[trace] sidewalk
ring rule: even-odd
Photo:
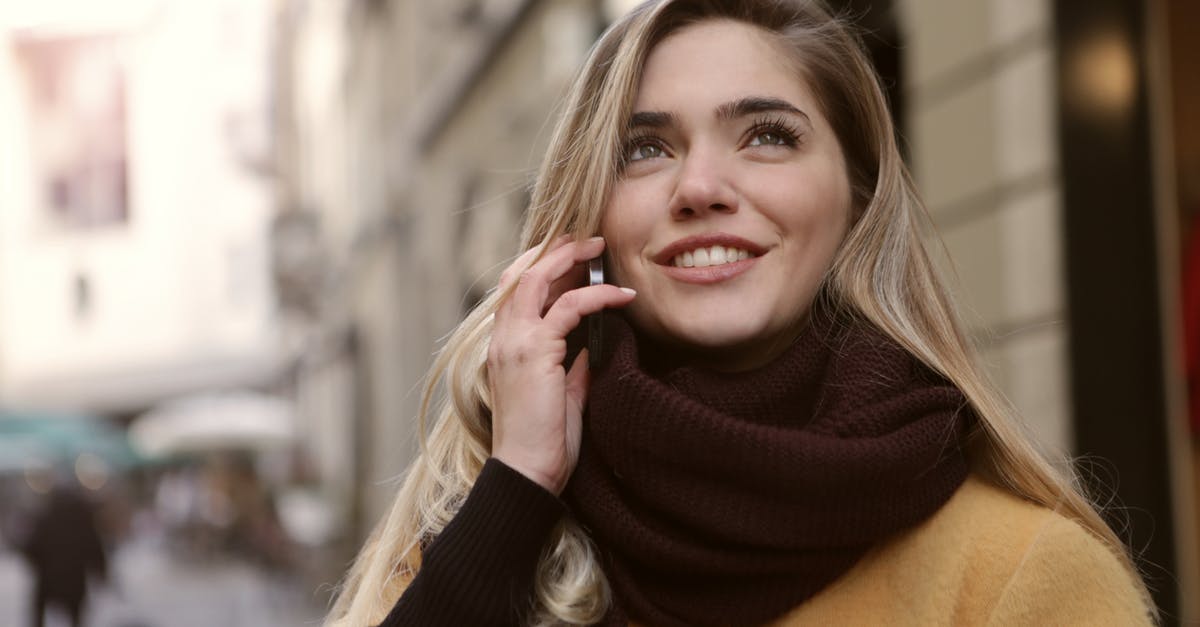
[[[89,597],[88,626],[93,627],[207,627],[218,625],[230,627],[320,625],[327,596],[301,589],[300,584],[268,573],[256,566],[230,558],[222,558],[201,564],[181,562],[151,541],[139,541],[122,546],[111,558],[110,582],[94,589]],[[26,564],[14,553],[0,551],[0,627],[22,627],[28,624],[29,591],[33,581]],[[66,621],[48,620],[45,626],[66,625]]]

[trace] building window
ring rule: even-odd
[[[54,37],[27,36],[16,39],[15,52],[26,77],[29,101],[29,141],[38,203],[51,222],[68,229],[88,229],[124,223],[129,219],[126,125],[125,80],[118,39],[111,37]]]

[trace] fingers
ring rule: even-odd
[[[511,298],[513,302],[511,312],[515,315],[529,318],[541,316],[549,296],[551,284],[570,272],[576,265],[601,254],[604,248],[603,238],[596,237],[582,242],[569,242],[547,253],[543,258],[523,272],[518,279],[518,284]]]
[[[543,249],[548,250],[555,250],[570,241],[572,235],[564,234],[557,237],[544,246],[533,246],[515,259],[501,274],[498,286],[501,291],[504,290],[519,277],[520,272],[522,272]]]
[[[580,263],[574,265],[561,277],[550,284],[546,298],[542,305],[539,315],[544,316],[547,310],[566,292],[588,284],[588,275],[586,263]]]
[[[580,263],[603,253],[605,243],[600,237],[576,243],[566,235],[521,255],[502,276],[500,288],[507,295],[497,308],[487,356],[488,383],[492,402],[492,454],[558,495],[578,460],[581,433],[581,414],[587,395],[589,373],[585,349],[565,373],[562,364],[567,348],[565,338],[584,316],[608,307],[621,307],[634,299],[634,291],[611,285],[583,286]]]
[[[621,307],[632,301],[637,294],[633,289],[605,284],[580,288],[566,292],[550,307],[543,319],[546,326],[546,331],[557,337],[564,337],[578,325],[583,316],[611,307]]]
[[[544,251],[548,254],[560,249],[571,241],[572,236],[568,234],[562,234],[544,245],[533,247],[523,253],[502,272],[498,286],[498,291],[502,294],[521,279],[524,273],[528,271],[535,258]],[[495,321],[497,325],[502,325],[510,316],[514,306],[515,294],[509,294],[508,298],[503,298],[495,314]]]

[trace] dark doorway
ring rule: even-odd
[[[1167,625],[1180,621],[1168,431],[1167,375],[1155,197],[1147,30],[1149,16],[1147,4],[1110,0],[1058,0],[1055,5],[1060,142],[1065,229],[1072,386],[1077,455],[1100,462],[1083,470],[1099,480],[1093,488],[1099,495],[1114,492],[1121,507],[1108,522],[1129,541],[1140,560],[1155,600]]]

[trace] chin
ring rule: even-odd
[[[724,352],[728,351],[737,352],[741,349],[757,344],[761,337],[760,335],[740,328],[709,328],[682,330],[672,335],[676,343],[687,345],[713,352]]]
[[[740,317],[736,319],[720,318],[705,318],[668,322],[661,325],[663,337],[671,343],[718,354],[725,353],[740,353],[760,344],[767,338],[775,335],[766,325]]]

